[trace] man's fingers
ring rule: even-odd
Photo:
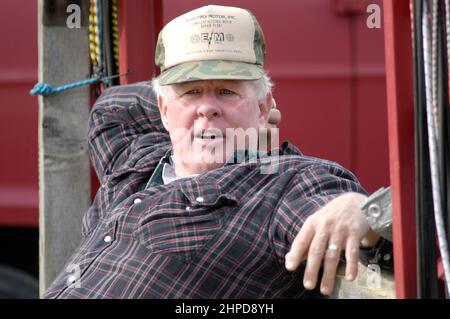
[[[292,243],[290,251],[286,254],[285,259],[285,266],[288,271],[295,271],[299,265],[305,258],[309,248],[311,241],[314,236],[314,231],[313,227],[311,227],[309,222],[305,222],[299,233],[297,235]]]
[[[324,262],[324,270],[320,289],[322,294],[327,295],[331,293],[333,289],[334,284],[336,275],[336,271],[339,264],[341,251],[342,251],[342,242],[340,238],[336,237],[332,237],[329,241],[327,249],[325,253]]]
[[[316,286],[317,280],[318,275],[325,252],[329,237],[328,232],[324,231],[320,231],[315,235],[308,252],[307,263],[304,276],[303,283],[306,289],[312,289]]]
[[[359,246],[360,242],[358,238],[356,237],[349,237],[347,241],[346,250],[345,249],[346,263],[346,279],[349,280],[354,280],[356,277],[358,269],[359,253]]]

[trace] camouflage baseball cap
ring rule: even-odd
[[[162,69],[159,78],[160,85],[165,85],[202,80],[222,79],[229,80],[253,80],[260,79],[264,73],[263,67],[265,52],[265,44],[263,32],[254,15],[249,11],[241,8],[233,7],[209,5],[194,10],[180,16],[169,22],[159,34],[155,56],[155,63]]]

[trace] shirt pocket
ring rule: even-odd
[[[214,238],[220,235],[220,231],[230,212],[230,208],[236,204],[236,200],[228,195],[221,194],[219,191],[209,188],[208,195],[188,196],[184,187],[182,191],[176,189],[176,194],[172,193],[164,196],[165,200],[161,205],[155,205],[154,208],[139,219],[133,236],[143,245],[153,253],[165,255],[187,262],[191,262],[202,249],[210,243],[214,242]],[[199,197],[203,199],[198,201]]]

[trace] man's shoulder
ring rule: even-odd
[[[153,92],[151,84],[151,82],[147,81],[141,81],[143,82],[138,82],[130,84],[113,86],[106,89],[102,95],[122,94],[126,94],[128,93],[130,94],[142,92]]]
[[[343,166],[336,162],[320,158],[310,156],[300,155],[294,155],[288,154],[290,155],[278,155],[278,165],[287,169],[295,169],[299,170],[319,168],[327,168],[332,169],[347,170]]]
[[[330,160],[325,159],[312,156],[307,156],[302,153],[296,146],[292,144],[287,141],[282,143],[281,148],[275,150],[271,152],[267,158],[266,162],[274,163],[272,165],[278,165],[284,170],[290,169],[294,169],[300,172],[305,169],[315,169],[324,168],[335,171],[335,170],[348,171],[348,170],[338,163]],[[261,165],[265,165],[265,161],[261,161]]]
[[[232,185],[240,183],[236,181],[243,180],[249,186],[255,184],[261,185],[267,183],[276,183],[289,179],[295,175],[312,174],[317,177],[328,175],[333,175],[343,177],[347,179],[357,180],[355,176],[348,170],[336,162],[316,157],[308,156],[303,155],[296,147],[288,142],[284,142],[280,148],[267,153],[263,153],[248,159],[228,165],[203,173],[198,176],[198,180],[210,181],[231,182]]]
[[[132,102],[136,102],[145,104],[149,103],[154,104],[156,103],[156,99],[150,81],[145,81],[126,85],[113,86],[105,90],[96,101],[97,104],[102,103],[114,102],[122,100],[122,101],[126,101],[131,99]]]

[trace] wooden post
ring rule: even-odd
[[[39,97],[39,176],[40,198],[39,210],[40,244],[40,291],[41,295],[62,269],[65,262],[78,244],[81,236],[81,217],[90,205],[90,174],[87,141],[87,128],[89,109],[89,87],[85,86],[46,97]],[[88,21],[89,0],[73,1],[39,0],[38,11],[38,23],[39,81],[57,86],[85,79],[89,76],[90,63],[89,58]],[[66,12],[69,4],[76,4],[81,10],[81,24],[79,28],[68,28],[67,19],[77,10]]]

